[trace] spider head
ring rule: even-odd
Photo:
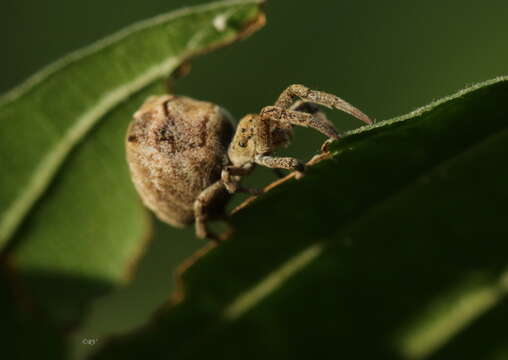
[[[242,166],[247,163],[252,162],[256,154],[255,139],[255,119],[257,115],[249,114],[241,119],[237,126],[235,134],[228,150],[228,156],[231,162],[235,166]]]

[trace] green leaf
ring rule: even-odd
[[[0,172],[5,175],[0,178],[0,246],[4,246],[46,188],[73,147],[100,121],[102,117],[127,98],[152,83],[166,76],[191,56],[231,42],[247,35],[259,27],[263,21],[259,11],[260,0],[245,0],[241,1],[225,1],[170,13],[134,25],[85,49],[76,52],[51,65],[0,99],[0,121],[2,128],[0,135]]]
[[[320,358],[391,359],[499,359],[508,357],[507,301],[508,283],[508,229],[505,223],[508,216],[508,146],[508,111],[504,105],[508,99],[508,78],[500,78],[472,87],[404,116],[357,130],[330,146],[330,155],[310,168],[306,176],[298,181],[290,177],[235,214],[232,220],[236,229],[234,237],[200,257],[182,276],[183,287],[147,326],[129,335],[114,338],[93,359],[137,359],[148,356],[152,359],[238,359],[299,359]]]
[[[2,288],[1,301],[8,303],[13,299],[20,303],[9,305],[23,316],[11,316],[1,325],[0,330],[18,336],[27,328],[35,339],[39,333],[41,340],[54,333],[59,336],[83,317],[83,305],[116,286],[124,284],[131,275],[131,270],[150,236],[150,223],[131,182],[125,158],[124,136],[133,113],[148,96],[165,92],[162,79],[191,57],[243,38],[264,24],[259,0],[224,1],[165,14],[130,27],[86,49],[79,51],[52,65],[0,100],[0,173],[0,245],[5,247],[1,258]],[[51,354],[41,351],[52,359],[65,352],[56,345],[62,340],[52,337]],[[19,341],[11,341],[15,353],[24,353]]]
[[[60,322],[67,324],[74,321],[82,315],[82,305],[114,286],[124,284],[130,276],[130,269],[136,262],[150,236],[151,223],[147,214],[140,204],[131,182],[125,159],[123,143],[125,132],[130,116],[151,93],[163,91],[162,86],[155,85],[137,94],[105,117],[100,125],[90,133],[86,140],[71,153],[46,193],[26,219],[24,225],[17,234],[14,248],[9,253],[9,262],[17,277],[29,288],[30,296],[35,298],[38,304]]]

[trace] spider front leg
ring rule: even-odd
[[[343,111],[368,124],[372,124],[372,120],[362,112],[344,100],[334,95],[325,92],[312,90],[302,85],[295,84],[290,86],[282,92],[275,104],[275,106],[284,109],[290,109],[293,104],[299,98],[305,101],[321,105]]]
[[[314,114],[295,110],[287,110],[277,106],[269,106],[262,109],[261,114],[261,118],[267,118],[276,121],[293,125],[312,128],[332,139],[338,139],[340,136],[331,122],[327,119],[325,115],[319,112]]]
[[[276,157],[265,155],[256,155],[254,159],[256,163],[269,168],[280,169],[284,169],[297,172],[297,178],[301,178],[305,170],[305,165],[298,160],[294,158],[288,157]]]
[[[305,167],[299,160],[291,157],[276,157],[268,155],[277,146],[276,139],[272,137],[272,130],[277,128],[282,129],[287,128],[288,121],[283,119],[288,113],[296,118],[312,120],[313,115],[287,110],[283,110],[276,107],[266,107],[261,112],[259,116],[255,117],[256,140],[255,155],[253,158],[254,162],[265,167],[276,169],[284,169],[292,171],[297,171],[297,177],[302,177]]]
[[[306,109],[302,108],[301,110],[307,110],[308,112],[284,109],[277,106],[270,106],[263,108],[257,120],[257,147],[256,145],[257,153],[253,160],[259,164],[269,168],[293,170],[297,172],[297,178],[301,178],[306,167],[297,159],[289,157],[275,157],[267,155],[274,146],[272,135],[273,128],[285,128],[295,125],[312,128],[324,134],[330,139],[338,139],[339,135],[331,122],[327,119],[325,115],[313,108],[311,104],[300,102],[293,108],[298,109],[304,106],[309,107]]]
[[[311,114],[320,122],[328,124],[330,127],[334,128],[333,124],[327,117],[325,113],[321,111],[317,104],[316,104],[302,100],[298,100],[288,109],[291,110]]]
[[[289,110],[292,110],[311,114],[320,122],[328,124],[331,127],[335,129],[333,124],[327,117],[325,113],[321,111],[319,107],[316,104],[302,100],[297,100],[290,108]],[[324,153],[328,152],[328,147],[332,142],[336,140],[336,138],[329,138],[322,144],[321,148],[321,152]]]

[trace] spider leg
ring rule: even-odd
[[[294,102],[299,98],[305,101],[325,106],[330,108],[334,108],[345,112],[368,124],[372,123],[371,119],[361,111],[342,99],[334,95],[325,92],[312,90],[302,85],[295,84],[290,86],[282,92],[275,104],[275,106],[285,109],[290,109]]]
[[[200,193],[194,202],[195,228],[196,232],[196,236],[203,239],[208,238],[212,239],[216,241],[220,241],[222,239],[217,235],[209,232],[206,226],[206,222],[208,219],[208,215],[206,211],[207,207],[219,196],[224,193],[224,186],[223,181],[219,180],[208,187]]]
[[[256,140],[256,154],[265,154],[270,152],[272,148],[271,130],[272,114],[266,113],[261,112],[261,114],[255,118],[256,126],[255,125],[256,132],[255,136]]]
[[[298,160],[294,158],[288,157],[276,157],[265,155],[255,155],[254,161],[258,164],[269,168],[280,169],[284,169],[297,172],[297,176],[298,178],[302,177],[305,170],[305,165]]]
[[[315,114],[321,111],[317,105],[317,104],[303,100],[299,99],[294,102],[288,109],[291,110],[303,112],[311,114]]]
[[[330,122],[312,114],[293,110],[288,110],[280,108],[276,106],[270,106],[262,109],[261,113],[257,118],[257,133],[256,154],[253,159],[255,163],[270,168],[292,170],[297,172],[297,178],[301,178],[306,167],[297,159],[290,157],[278,157],[270,156],[269,153],[272,147],[271,136],[272,123],[284,123],[288,124],[314,128],[330,138],[335,139],[339,137],[338,133]]]
[[[324,115],[313,114],[292,110],[288,110],[275,106],[269,106],[262,109],[260,118],[268,118],[274,121],[284,122],[299,126],[312,128],[333,139],[338,139],[339,135],[331,122]]]
[[[331,126],[334,127],[333,123],[328,119],[325,113],[321,111],[317,104],[309,102],[302,100],[298,100],[288,109],[290,110],[302,112],[311,114],[315,117],[319,119],[319,121],[327,123]]]

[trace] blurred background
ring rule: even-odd
[[[176,91],[196,98],[215,102],[227,108],[238,118],[273,102],[284,88],[294,82],[337,94],[379,121],[403,114],[472,83],[508,74],[508,48],[505,43],[508,32],[508,2],[504,0],[467,1],[451,0],[445,1],[429,0],[424,2],[404,1],[270,0],[266,7],[268,23],[266,27],[245,41],[194,60],[192,72],[176,84]],[[0,3],[0,40],[2,44],[0,92],[5,92],[39,69],[71,51],[91,43],[136,21],[178,8],[208,2],[195,0],[164,0],[124,1],[117,0],[72,2],[61,0],[5,0]],[[80,343],[83,338],[105,339],[106,334],[121,333],[143,324],[153,311],[166,299],[172,288],[172,272],[178,264],[204,243],[193,237],[193,229],[175,230],[157,222],[154,238],[141,261],[138,271],[130,286],[95,302],[92,315],[75,336],[76,359],[90,349]],[[302,159],[308,159],[318,149],[323,137],[308,130],[297,129],[294,145],[287,151]],[[360,126],[359,122],[339,113],[327,113],[341,131]],[[259,185],[274,179],[270,174],[261,172],[252,181]],[[167,237],[179,237],[179,241],[167,241]]]

